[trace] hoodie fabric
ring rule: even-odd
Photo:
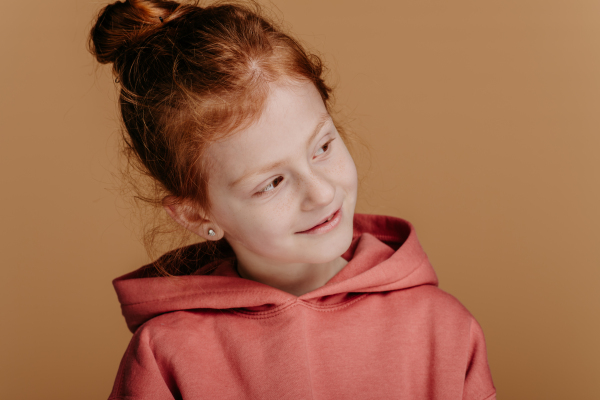
[[[354,239],[344,257],[349,263],[324,286],[298,297],[266,285],[239,277],[234,266],[232,252],[205,264],[203,243],[185,248],[183,267],[199,270],[194,274],[174,277],[152,277],[153,266],[149,265],[116,279],[114,283],[128,327],[134,334],[121,363],[110,399],[132,400],[203,399],[496,399],[488,364],[483,332],[473,316],[453,297],[437,288],[437,279],[410,223],[393,217],[356,214],[354,218]]]

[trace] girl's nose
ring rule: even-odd
[[[308,211],[326,206],[332,203],[335,197],[335,186],[326,177],[313,172],[304,177],[303,178],[301,183],[302,187],[302,192],[304,196],[302,201],[301,208],[304,211]]]

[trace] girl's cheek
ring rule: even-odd
[[[289,213],[293,206],[294,197],[296,193],[296,185],[291,184],[291,182],[287,182],[285,186],[276,194],[274,199],[268,204],[270,209],[267,211],[270,216],[277,216],[279,219]]]
[[[336,161],[334,168],[334,172],[339,178],[347,186],[355,186],[357,179],[357,172],[355,164],[350,154],[346,150]]]

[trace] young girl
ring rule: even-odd
[[[480,399],[495,399],[482,330],[473,317],[456,299],[438,289],[436,276],[418,241],[412,224],[394,217],[354,214],[357,191],[357,173],[340,128],[331,117],[330,89],[322,78],[322,62],[261,15],[258,6],[221,3],[206,7],[169,1],[131,0],[110,4],[101,11],[91,33],[91,50],[100,63],[110,63],[121,86],[120,107],[129,146],[165,194],[162,203],[169,217],[206,241],[168,253],[154,263],[113,281],[128,325],[134,335],[120,365],[110,399]]]

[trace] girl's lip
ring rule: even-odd
[[[334,212],[330,221],[324,220],[327,222],[323,222],[307,230],[296,233],[303,234],[320,234],[325,233],[330,231],[338,225],[341,220],[341,208]]]

